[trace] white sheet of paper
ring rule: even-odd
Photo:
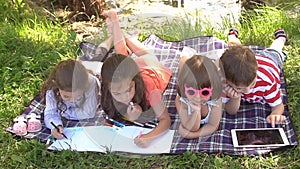
[[[69,139],[56,140],[53,144],[48,147],[48,149],[53,150],[68,150],[66,149],[77,151],[87,151],[104,152],[108,151],[117,152],[125,152],[143,154],[154,154],[169,153],[171,146],[174,134],[174,130],[170,130],[161,136],[156,139],[151,143],[149,147],[145,148],[141,148],[134,144],[134,138],[138,136],[141,130],[144,135],[152,130],[135,126],[127,126],[117,130],[114,128],[106,126],[89,126],[87,127],[65,128],[64,132]]]
[[[73,128],[65,128],[64,130],[64,134],[69,138],[67,139],[64,138],[60,140],[57,140],[47,148],[50,150],[65,150],[84,151],[88,151],[105,152],[105,149],[100,147],[91,140],[90,141],[89,137],[85,131],[84,133],[84,128],[82,127],[77,127]]]
[[[157,138],[151,143],[149,147],[145,148],[138,147],[133,140],[139,133],[141,129],[143,134],[145,134],[151,131],[152,130],[133,126],[128,126],[123,133],[123,131],[117,132],[120,134],[116,136],[119,139],[115,139],[113,145],[113,151],[130,152],[140,154],[152,154],[169,153],[170,151],[171,146],[174,134],[174,130],[170,130],[165,133],[161,136]]]

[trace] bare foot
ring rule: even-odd
[[[107,19],[111,21],[111,22],[115,22],[119,20],[118,19],[117,10],[111,9],[112,10],[105,11],[104,10],[103,15],[107,17]]]
[[[106,11],[103,12],[103,14],[106,18],[107,28],[108,26],[108,32],[111,34],[113,34],[113,27],[115,22],[118,22],[118,18],[117,11],[113,9]]]

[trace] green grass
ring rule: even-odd
[[[279,152],[275,152],[265,156],[246,156],[240,157],[218,154],[192,153],[188,152],[181,155],[160,155],[145,157],[128,157],[111,153],[104,155],[91,152],[73,152],[69,151],[55,152],[47,151],[45,145],[35,140],[20,140],[3,130],[11,123],[13,118],[19,114],[39,91],[41,85],[53,66],[62,59],[76,56],[78,43],[75,38],[75,33],[55,21],[50,21],[32,11],[20,1],[8,1],[0,0],[0,71],[0,119],[1,123],[0,138],[0,168],[235,168],[300,168],[300,148]],[[256,9],[252,14],[243,16],[240,23],[233,24],[239,29],[243,44],[269,45],[272,41],[274,28],[283,27],[289,34],[289,44],[284,49],[289,53],[289,57],[285,63],[285,74],[288,87],[289,99],[289,109],[296,131],[300,130],[300,116],[298,112],[300,108],[300,49],[299,45],[300,39],[300,17],[296,14],[292,15],[272,7]],[[150,32],[155,33],[167,40],[180,40],[184,38],[202,35],[214,35],[222,39],[226,39],[225,30],[233,26],[224,17],[224,25],[217,28],[211,28],[210,25],[203,26],[202,22],[194,23],[187,22],[183,19],[173,20],[159,28],[142,32],[140,39],[145,38]]]

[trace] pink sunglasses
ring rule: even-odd
[[[185,95],[189,97],[191,97],[195,96],[198,92],[200,96],[204,98],[208,98],[212,96],[212,88],[205,88],[198,90],[195,89],[191,87],[187,87],[185,83],[184,85],[185,91]]]

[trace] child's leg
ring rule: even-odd
[[[139,41],[135,38],[125,37],[125,40],[127,45],[131,52],[137,55],[137,56],[141,56],[147,54],[148,52],[146,47]]]
[[[265,55],[266,55],[272,59],[280,68],[283,68],[283,63],[287,55],[282,51],[283,48],[287,40],[287,36],[284,30],[280,28],[274,32],[274,34],[275,38],[270,47],[265,50]]]
[[[98,49],[100,47],[104,48],[108,51],[109,51],[112,45],[113,41],[113,36],[110,36],[109,38],[104,41],[100,44],[98,45]],[[97,54],[97,49],[96,52]]]
[[[238,30],[234,28],[232,28],[229,30],[228,39],[228,45],[231,46],[242,45],[241,42],[238,37]]]
[[[116,53],[126,55],[126,56],[128,55],[127,48],[124,36],[123,35],[122,31],[119,24],[119,20],[117,14],[117,12],[113,10],[110,10],[103,13],[103,14],[108,17],[106,21],[109,26],[108,26],[110,30],[109,31],[111,34],[112,32],[113,38],[114,46]]]
[[[285,43],[286,43],[287,39],[287,36],[284,30],[280,28],[278,29],[274,32],[275,39],[272,43],[270,47],[272,49],[274,49],[278,51],[282,51],[283,48]]]

